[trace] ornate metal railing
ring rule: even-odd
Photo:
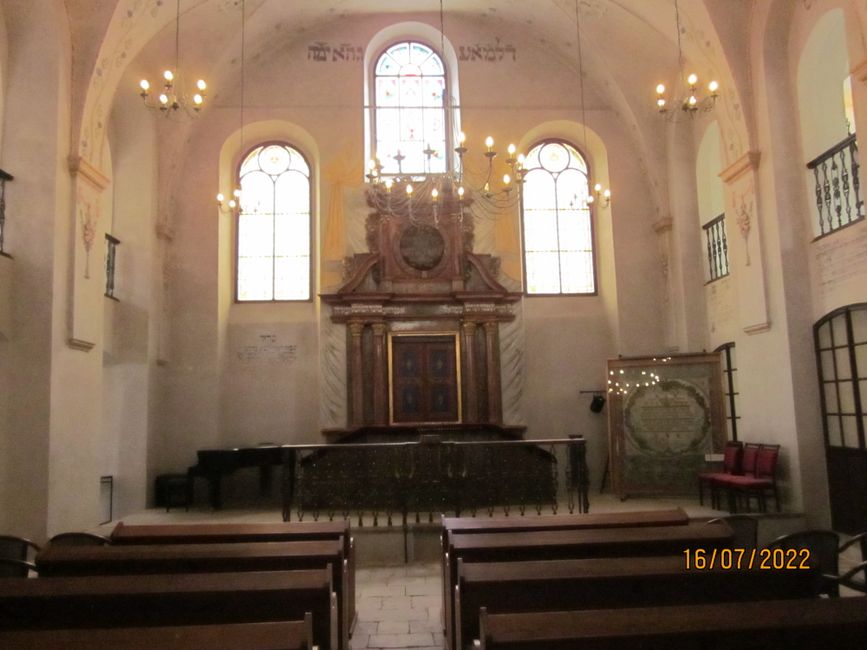
[[[811,171],[815,185],[814,189],[817,211],[817,224],[819,228],[819,236],[823,236],[864,217],[864,203],[860,193],[860,186],[858,150],[856,135],[852,134],[842,141],[807,164],[807,168]]]
[[[6,229],[5,231],[6,203],[5,198],[6,182],[13,180],[13,176],[1,169],[0,170],[0,253],[5,253],[4,245]]]
[[[588,512],[589,506],[585,440],[581,435],[566,439],[474,441],[443,441],[437,438],[415,442],[285,446],[283,473],[283,520],[291,520],[294,512],[297,519],[341,518],[353,520],[358,526],[405,525],[410,522],[432,521],[440,513],[487,515],[551,511]]]
[[[115,278],[116,262],[117,246],[122,242],[106,232],[105,238],[106,242],[105,273],[106,277],[105,296],[115,299]]]
[[[705,233],[710,282],[729,274],[729,265],[727,244],[725,222],[725,214],[721,214],[703,226]]]

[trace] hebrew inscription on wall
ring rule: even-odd
[[[258,334],[258,340],[255,344],[239,345],[234,354],[239,365],[248,366],[259,365],[292,364],[297,358],[298,346],[284,341],[280,341],[276,334]]]

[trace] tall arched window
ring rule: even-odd
[[[414,41],[403,41],[387,48],[376,61],[374,68],[374,137],[375,153],[380,159],[383,174],[409,174],[444,173],[447,168],[450,150],[448,133],[449,125],[446,108],[446,76],[442,58],[425,44]],[[433,151],[429,157],[425,151]]]
[[[311,289],[311,192],[310,168],[303,156],[291,146],[280,143],[270,143],[257,146],[244,159],[238,172],[241,195],[237,240],[237,274],[236,297],[238,301],[276,301],[309,300]]]
[[[526,293],[539,295],[594,294],[596,290],[591,213],[587,200],[589,194],[588,171],[586,162],[576,149],[565,141],[548,141],[536,145],[527,156],[525,164],[526,173],[523,191],[523,222],[525,277]]]

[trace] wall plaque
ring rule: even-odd
[[[622,498],[631,495],[664,495],[693,494],[696,489],[697,473],[703,469],[705,454],[722,451],[725,441],[720,361],[718,353],[664,357],[610,360],[608,364],[609,398],[609,436],[613,490]]]

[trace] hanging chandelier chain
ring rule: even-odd
[[[179,70],[179,35],[180,13],[180,0],[177,0],[176,9],[176,22],[175,45],[175,74],[178,74]]]
[[[674,0],[675,11],[678,53],[678,64],[681,82],[685,88],[686,86],[686,78],[684,72],[684,62],[681,38],[681,26],[678,0]]]

